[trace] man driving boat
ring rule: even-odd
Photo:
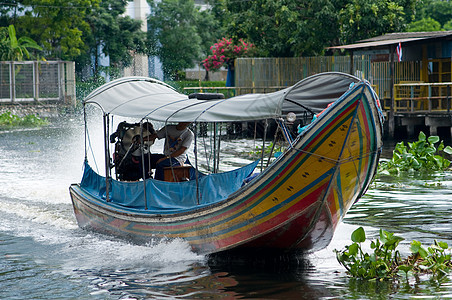
[[[156,169],[155,176],[154,178],[158,180],[164,180],[164,168],[171,166],[182,166],[187,160],[187,156],[186,151],[191,145],[194,139],[194,134],[188,127],[191,122],[180,122],[176,125],[167,125],[163,127],[154,134],[150,135],[148,139],[153,142],[156,138],[160,139],[165,138],[163,154],[151,154],[151,166]]]

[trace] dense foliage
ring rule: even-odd
[[[43,50],[35,41],[28,37],[23,37],[17,38],[15,29],[14,25],[10,25],[7,27],[0,27],[0,60],[7,61],[21,61],[25,58],[30,59],[31,57],[29,49]]]
[[[193,0],[148,0],[151,10],[148,19],[148,36],[141,29],[142,23],[129,17],[124,13],[128,0],[3,0],[0,9],[0,27],[6,28],[13,24],[17,32],[18,40],[23,37],[34,41],[43,49],[29,47],[30,52],[46,59],[76,60],[77,71],[92,67],[95,74],[100,70],[98,57],[108,56],[110,65],[117,68],[127,66],[131,61],[131,52],[158,56],[163,64],[165,75],[173,77],[181,70],[197,65],[210,54],[210,46],[223,36],[237,42],[242,39],[256,46],[256,56],[284,57],[321,55],[325,53],[328,46],[350,43],[387,33],[408,30],[443,30],[452,28],[452,2],[436,0],[289,0],[276,1],[270,0],[247,1],[225,0],[207,0],[208,6],[196,6]],[[0,55],[4,55],[7,43],[3,37],[0,41]]]
[[[397,144],[394,150],[392,159],[388,161],[382,161],[379,165],[379,175],[386,175],[417,174],[417,175],[439,171],[444,171],[450,166],[451,162],[445,156],[445,154],[452,155],[452,147],[444,145],[444,142],[440,140],[438,136],[429,136],[428,139],[422,131],[420,133],[417,141],[405,145],[403,141],[398,143]]]
[[[50,0],[10,0],[3,3],[1,10],[4,14],[0,19],[0,27],[4,27],[14,23],[18,36],[33,39],[44,50],[38,54],[48,60],[75,60],[78,72],[91,64],[91,59],[94,58],[94,74],[98,71],[97,58],[101,55],[108,55],[112,66],[126,66],[130,61],[130,51],[145,53],[146,36],[141,30],[141,22],[132,19],[124,14],[127,0],[72,0],[68,1]]]
[[[412,274],[427,273],[438,279],[448,274],[452,270],[451,250],[447,243],[434,240],[434,244],[426,248],[418,241],[412,240],[410,249],[412,254],[407,258],[403,259],[399,251],[396,249],[403,238],[384,230],[380,229],[379,236],[381,238],[371,242],[370,247],[374,253],[368,253],[363,251],[362,245],[366,240],[365,231],[361,226],[352,233],[351,238],[353,243],[347,246],[341,251],[335,250],[338,262],[345,267],[351,276],[367,280],[384,279],[390,279],[398,277],[400,272],[405,273],[408,278],[409,271]]]
[[[422,5],[418,7],[415,20],[412,23],[408,24],[408,31],[427,31],[452,30],[452,2],[448,1],[434,0],[423,0]]]
[[[98,8],[92,11],[86,18],[91,30],[86,37],[86,44],[90,50],[80,56],[78,62],[89,62],[92,56],[94,59],[94,64],[96,71],[99,67],[98,55],[95,54],[102,52],[104,56],[108,56],[111,67],[121,67],[128,66],[132,60],[131,53],[138,53],[143,54],[147,53],[146,42],[146,34],[141,29],[142,22],[125,15],[127,1],[123,0],[111,0],[107,1],[101,1]]]
[[[340,11],[340,21],[339,19],[341,40],[344,43],[352,43],[355,41],[369,38],[391,32],[395,32],[404,31],[406,24],[410,22],[414,12],[414,4],[418,1],[391,1],[369,0],[353,0],[346,4]]]
[[[19,13],[14,14],[10,22],[15,24],[17,32],[21,35],[28,36],[37,42],[44,50],[44,55],[46,59],[53,59],[74,60],[88,50],[86,42],[86,38],[91,34],[91,29],[88,22],[88,17],[91,12],[98,8],[98,4],[101,0],[72,0],[68,1],[50,0],[17,0],[11,8]]]
[[[385,33],[403,30],[407,23],[412,21],[415,11],[416,0],[398,0],[394,1],[366,0],[321,0],[317,1],[299,0],[274,1],[270,0],[252,1],[218,0],[214,4],[222,7],[224,24],[229,37],[236,39],[242,38],[256,45],[260,50],[263,56],[287,57],[292,56],[309,56],[323,54],[326,47],[373,37]]]
[[[149,37],[152,47],[152,53],[160,58],[163,65],[163,71],[167,77],[173,78],[177,75],[177,71],[194,66],[194,62],[198,60],[201,55],[201,40],[196,27],[196,11],[193,0],[167,0],[165,1],[151,1],[152,7],[152,17],[149,18]]]

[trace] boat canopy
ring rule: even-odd
[[[247,94],[225,99],[201,100],[184,95],[165,83],[148,77],[126,77],[114,80],[96,89],[86,97],[84,104],[97,104],[107,114],[166,122],[223,122],[248,121],[282,117],[289,112],[293,112],[298,115],[305,112],[314,114],[323,110],[330,103],[336,100],[349,89],[351,83],[359,82],[359,78],[343,73],[329,72],[314,75],[304,79],[292,86],[275,92],[263,94]]]

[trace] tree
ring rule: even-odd
[[[296,55],[310,56],[313,55],[323,55],[326,47],[339,44],[340,30],[339,21],[340,21],[338,12],[349,0],[319,0],[317,1],[307,1],[302,11],[302,25],[297,23],[297,35],[291,37],[296,43],[294,47]]]
[[[420,20],[429,18],[433,19],[439,23],[441,27],[443,26],[452,19],[452,3],[448,1],[434,0],[425,1],[423,6],[419,9],[419,13],[417,16],[416,21],[420,21]]]
[[[152,12],[148,22],[149,28],[148,35],[151,47],[151,53],[159,57],[162,63],[164,73],[167,78],[177,78],[177,72],[187,68],[193,67],[195,62],[199,62],[201,55],[201,41],[196,24],[196,17],[199,11],[195,8],[193,0],[163,0],[160,2],[149,1]]]
[[[416,16],[416,20],[408,25],[408,31],[427,31],[452,30],[452,2],[447,1],[433,0],[424,0],[424,5],[419,10],[419,12]]]
[[[28,37],[23,37],[17,38],[15,28],[13,24],[9,26],[0,28],[0,60],[9,61],[21,61],[25,58],[30,58],[29,48],[39,50],[43,50],[35,41]]]
[[[452,30],[452,18],[451,20],[445,23],[443,27],[444,30],[448,31]]]
[[[408,23],[407,30],[405,31],[412,32],[423,32],[436,31],[440,31],[441,29],[441,24],[437,21],[429,17],[428,18],[424,18],[418,21],[415,21],[409,24]]]
[[[300,17],[301,8],[297,1],[274,1],[270,0],[250,1],[242,1],[226,0],[219,5],[224,5],[226,33],[233,39],[238,40],[242,38],[256,45],[262,51],[261,56],[293,56],[295,53],[293,46],[296,42],[292,37],[299,28],[299,24],[303,22]]]
[[[19,6],[27,8],[23,14],[17,16],[15,21],[22,34],[29,36],[42,46],[48,57],[55,59],[72,60],[81,55],[83,52],[88,50],[84,40],[86,34],[89,34],[91,30],[86,18],[90,12],[98,7],[100,0],[71,0],[67,1],[53,0],[24,0],[17,1]]]
[[[16,23],[13,21],[17,18],[18,14],[22,14],[24,8],[20,6],[17,0],[3,0],[0,2],[2,2],[0,6],[0,27],[7,27],[10,25]]]
[[[381,0],[352,0],[339,12],[340,16],[341,42],[345,44],[355,42],[355,41],[369,38],[391,32],[398,32],[403,31],[406,25],[412,18],[414,8],[413,4],[418,0],[395,1]]]
[[[201,57],[207,57],[209,54],[211,45],[223,35],[224,29],[221,25],[221,19],[216,17],[216,13],[212,10],[213,6],[210,6],[209,8],[201,11],[197,14],[196,23],[197,32],[200,37],[201,41]],[[206,74],[204,80],[209,80],[209,72],[206,68]]]
[[[231,37],[235,40],[242,38],[256,45],[262,56],[272,56],[281,57],[323,55],[326,47],[360,40],[391,32],[401,31],[407,23],[412,21],[417,0],[282,0],[278,1],[268,0],[245,1],[227,0],[212,0],[216,7],[215,11],[221,11],[224,25],[226,29],[226,35]]]
[[[86,35],[85,42],[89,47],[90,50],[86,52],[83,56],[79,57],[77,61],[89,61],[91,57],[95,57],[94,65],[97,72],[98,69],[98,61],[99,49],[105,56],[109,56],[110,64],[115,67],[128,66],[132,60],[131,52],[145,54],[147,50],[146,45],[146,33],[141,30],[141,21],[136,20],[124,15],[126,9],[127,1],[123,0],[104,0],[96,10],[91,11],[87,17],[87,21],[90,26],[91,31]]]
[[[284,57],[299,56],[306,56],[323,54],[327,46],[338,43],[340,34],[339,29],[339,19],[338,12],[349,0],[291,0],[275,1],[271,0],[245,1],[226,0],[215,4],[223,7],[227,35],[236,40],[242,38],[256,45],[262,56]]]
[[[196,26],[197,32],[201,40],[201,52],[202,57],[207,56],[210,52],[210,48],[212,44],[223,36],[224,30],[219,19],[216,19],[214,14],[211,9],[204,9],[206,10],[199,11],[196,15]]]

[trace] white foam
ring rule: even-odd
[[[181,262],[203,260],[204,256],[195,254],[187,242],[180,239],[170,240],[155,240],[146,245],[134,245],[121,240],[114,240],[104,235],[93,233],[80,229],[77,225],[70,206],[60,212],[47,207],[41,207],[27,203],[20,203],[3,200],[0,204],[0,211],[6,213],[1,225],[0,230],[12,232],[15,236],[29,237],[41,244],[54,245],[61,245],[61,255],[71,257],[70,268],[90,268],[94,266],[111,267],[120,265],[140,267],[144,265],[163,265]],[[74,258],[74,252],[78,256]]]
[[[34,205],[27,204],[14,202],[2,201],[0,207],[0,211],[4,212],[19,218],[11,218],[16,220],[17,223],[26,226],[26,222],[23,221],[29,221],[33,223],[45,224],[61,229],[73,229],[77,227],[73,219],[68,219],[66,216],[62,215],[57,211],[47,210]]]
[[[155,242],[148,245],[135,245],[119,240],[110,240],[107,236],[88,233],[84,236],[80,236],[69,241],[62,250],[63,254],[71,255],[71,259],[67,260],[65,267],[68,271],[76,269],[79,270],[107,268],[121,269],[138,268],[165,268],[170,267],[174,271],[179,268],[176,265],[181,264],[180,270],[186,270],[186,263],[190,263],[194,261],[203,261],[205,257],[192,252],[189,244],[185,241],[178,239]]]

